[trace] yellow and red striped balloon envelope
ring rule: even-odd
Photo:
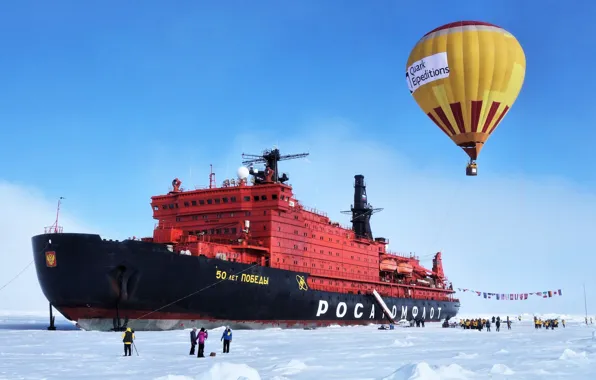
[[[471,160],[476,160],[484,144],[514,103],[522,87],[525,75],[526,63],[524,51],[515,37],[504,29],[489,23],[474,21],[460,21],[441,26],[429,32],[420,39],[411,52],[407,62],[406,80],[410,91],[419,106],[442,131],[468,154]]]

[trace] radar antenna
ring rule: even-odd
[[[243,153],[242,156],[243,160],[242,165],[249,165],[249,173],[255,176],[255,183],[273,183],[277,182],[284,183],[289,180],[287,173],[283,173],[280,177],[278,170],[278,162],[280,161],[301,158],[308,156],[310,153],[305,153],[284,155],[280,155],[279,149],[275,148],[276,149],[264,150],[261,155],[247,154]],[[255,171],[251,165],[263,163],[265,164],[265,171]]]

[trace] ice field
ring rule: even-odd
[[[121,333],[80,331],[59,316],[55,319],[59,331],[47,331],[47,316],[0,313],[0,379],[109,379],[232,380],[277,379],[392,379],[396,380],[485,379],[596,379],[596,325],[586,326],[581,316],[565,316],[567,327],[553,330],[534,329],[530,315],[524,315],[522,322],[516,320],[509,332],[503,323],[500,333],[452,328],[442,328],[437,324],[427,324],[425,328],[397,328],[393,330],[378,330],[376,325],[361,327],[331,327],[312,330],[234,330],[230,354],[222,354],[220,339],[223,328],[211,330],[206,345],[205,353],[216,352],[216,357],[199,358],[189,355],[189,331],[153,332],[136,332],[136,349],[131,357],[123,357]],[[481,314],[461,317],[487,317]]]

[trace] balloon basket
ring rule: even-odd
[[[467,165],[466,170],[466,175],[469,176],[477,176],[477,164],[475,163],[471,163]]]

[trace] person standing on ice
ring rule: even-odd
[[[135,337],[134,332],[130,329],[132,328],[127,328],[125,332],[122,335],[124,346],[124,356],[132,356],[131,353],[132,352],[131,347],[134,342]]]
[[[197,357],[204,357],[204,353],[205,341],[208,337],[208,332],[202,327],[199,332],[198,335],[197,342],[198,340],[198,352]]]
[[[230,328],[229,327],[224,330],[224,331],[220,340],[221,341],[223,341],[223,353],[229,353],[229,350],[230,344],[232,340],[232,333]]]
[[[486,322],[486,328],[489,333],[490,331],[491,324],[490,320],[487,319]]]
[[[196,328],[193,327],[192,332],[191,330],[190,335],[191,347],[189,355],[194,355],[195,351],[197,337]]]
[[[496,332],[499,332],[500,330],[500,319],[498,316],[495,323],[496,327]]]

